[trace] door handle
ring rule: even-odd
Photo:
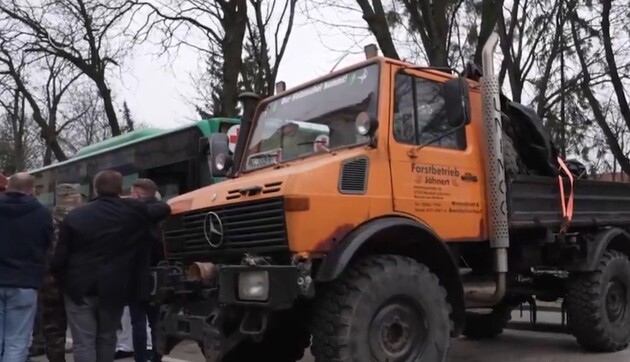
[[[469,173],[467,173],[461,176],[461,180],[464,181],[477,182],[478,180],[477,176],[473,175]]]

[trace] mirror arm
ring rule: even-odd
[[[427,146],[436,142],[458,131],[466,126],[466,124],[463,124],[443,134],[436,137],[428,142],[413,148],[408,151],[408,156],[412,158],[418,158],[417,153],[422,149]]]

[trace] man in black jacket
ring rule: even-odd
[[[51,212],[34,197],[34,178],[26,173],[17,173],[9,178],[6,192],[0,195],[0,310],[4,311],[0,316],[0,346],[3,346],[2,361],[25,361],[28,356],[28,349],[33,329],[33,325],[37,309],[37,294],[43,283],[45,258],[46,252],[53,239],[53,224]]]
[[[169,206],[163,203],[147,204],[134,199],[121,199],[123,178],[119,172],[107,170],[98,173],[94,179],[94,187],[97,197],[89,202],[70,211],[60,225],[59,238],[51,268],[63,290],[68,320],[73,339],[74,362],[111,362],[114,358],[117,332],[124,306],[140,299],[138,291],[148,289],[148,280],[134,277],[139,273],[149,273],[147,263],[146,270],[140,270],[139,265],[145,265],[140,261],[150,246],[146,236],[153,226],[171,212]]]
[[[134,360],[137,362],[146,362],[150,360],[153,362],[161,362],[161,357],[156,350],[157,334],[157,324],[159,320],[159,306],[149,302],[150,290],[145,290],[139,301],[130,305],[130,314],[132,326],[132,333],[134,352]],[[142,202],[149,204],[154,204],[159,202],[157,185],[150,179],[142,178],[135,181],[132,186],[130,196]],[[163,251],[163,245],[158,224],[148,232],[147,237],[152,247],[146,251],[144,263],[149,262],[151,267],[155,267],[164,258]],[[147,353],[147,328],[146,330],[147,319],[151,330],[152,356]],[[139,274],[143,277],[149,278],[148,274]]]

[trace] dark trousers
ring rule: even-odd
[[[161,357],[157,352],[157,326],[159,319],[159,305],[155,305],[147,303],[137,303],[129,306],[132,328],[132,333],[134,352],[134,360],[137,362],[146,362],[148,361],[157,362],[161,361]],[[149,324],[153,349],[152,353],[147,352],[147,339],[146,328],[147,320]]]
[[[31,345],[31,353],[35,356],[45,353],[49,362],[65,362],[67,322],[63,294],[59,288],[55,280],[51,275],[47,275],[38,296],[38,308],[33,330],[33,337]]]
[[[73,354],[75,362],[113,362],[114,358],[117,338],[117,331],[120,327],[120,323],[124,307],[106,309],[99,306],[98,298],[89,297],[84,299],[80,304],[75,303],[70,297],[64,296],[65,307],[67,314],[67,319],[71,332],[73,340]]]
[[[46,347],[46,354],[49,362],[65,362],[66,345],[67,320],[63,294],[52,276],[48,275],[39,294],[41,312],[42,326]]]

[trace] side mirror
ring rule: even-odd
[[[373,136],[378,127],[378,120],[370,115],[368,112],[360,112],[355,119],[355,125],[357,133],[362,136]]]
[[[463,76],[446,81],[443,85],[443,93],[445,98],[447,119],[450,127],[457,128],[469,124],[471,120],[470,113],[469,88],[467,80]]]
[[[208,162],[209,162],[213,177],[224,177],[227,175],[228,171],[232,165],[232,158],[229,154],[229,140],[227,134],[221,133],[213,133],[209,139],[209,149]]]

